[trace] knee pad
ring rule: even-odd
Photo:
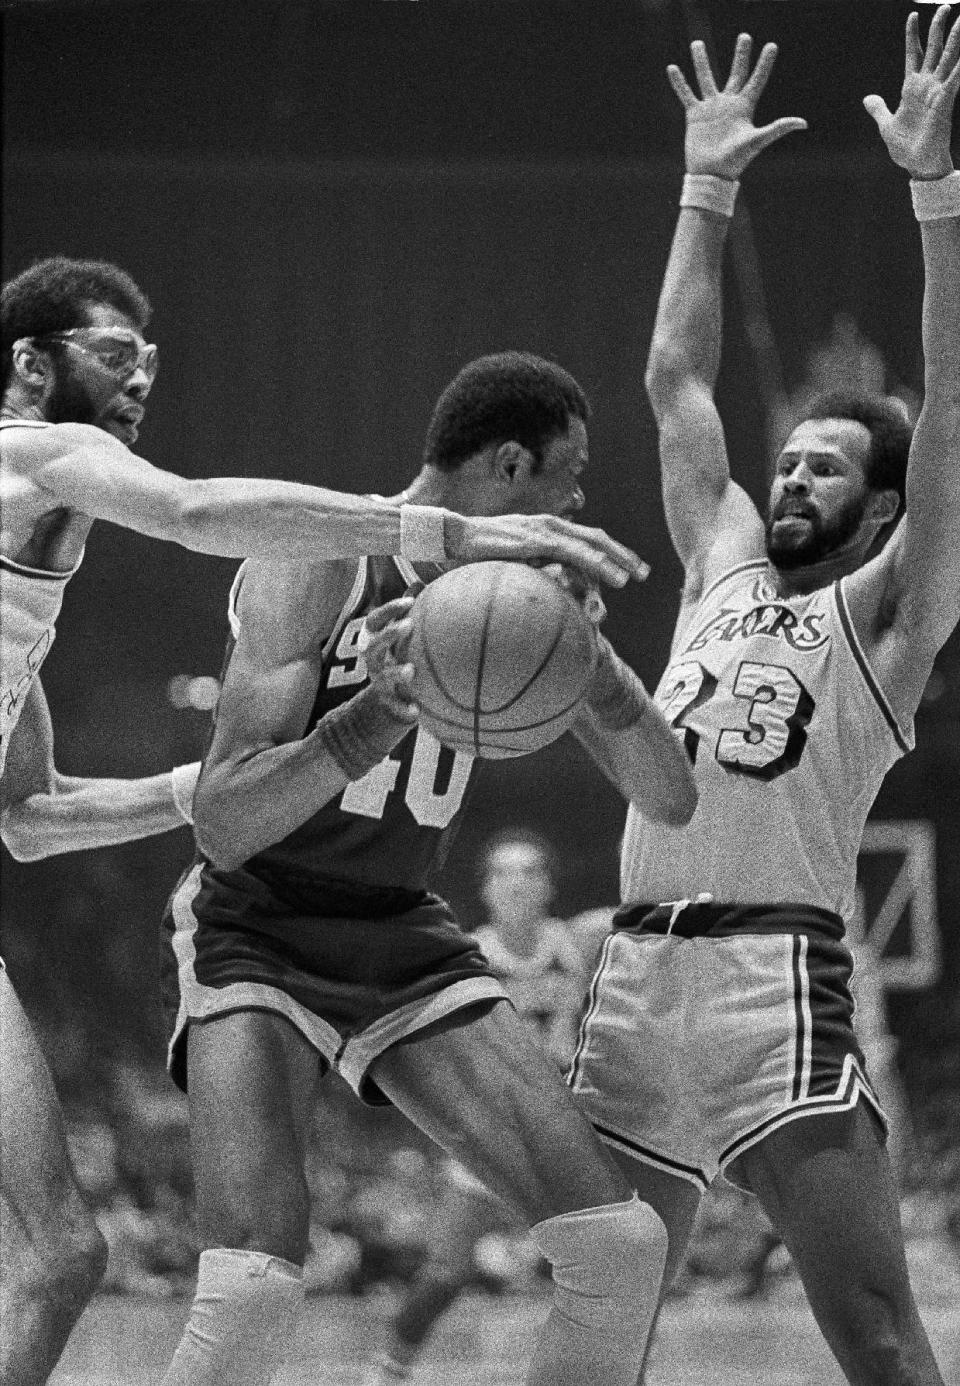
[[[281,1365],[303,1302],[302,1269],[282,1259],[254,1251],[216,1248],[202,1252],[195,1297],[185,1332],[164,1381],[164,1386],[214,1386],[227,1381],[233,1386],[267,1386]]]
[[[553,1268],[556,1307],[567,1317],[585,1327],[598,1327],[630,1305],[632,1313],[649,1304],[651,1318],[656,1306],[667,1255],[668,1239],[665,1224],[650,1206],[633,1197],[630,1201],[562,1214],[533,1226],[532,1236]]]
[[[577,1211],[539,1222],[532,1230],[536,1243],[553,1266],[554,1294],[552,1309],[540,1333],[527,1378],[529,1386],[636,1386],[657,1307],[668,1245],[667,1229],[651,1207],[636,1200]]]

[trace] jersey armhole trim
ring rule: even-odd
[[[693,604],[692,608],[698,607],[714,593],[716,589],[733,577],[754,570],[767,570],[767,559],[759,558],[739,563],[725,570],[716,577]]]
[[[245,564],[242,563],[238,569],[232,582],[228,596],[227,612],[230,631],[236,641],[239,636],[241,622],[236,608],[240,591]]]
[[[834,584],[834,594],[841,625],[848,644],[864,679],[892,733],[897,744],[903,753],[908,753],[912,748],[910,741],[903,731],[872,669],[859,640],[848,609],[841,582],[839,578]]]
[[[351,613],[355,608],[361,597],[366,586],[368,574],[368,561],[367,557],[361,557],[358,561],[357,571],[350,592],[343,605],[337,617],[330,634],[322,646],[321,658],[325,661],[333,649]]]
[[[75,575],[83,559],[84,551],[82,549],[75,565],[70,570],[56,571],[31,568],[19,563],[0,553],[0,567],[5,568],[15,575],[34,581],[44,581],[56,583],[65,583]]]
[[[673,663],[679,651],[683,646],[692,627],[701,618],[703,606],[716,592],[719,588],[733,578],[752,572],[766,571],[768,565],[766,559],[753,559],[734,565],[719,574],[701,594],[693,601],[686,603],[682,600],[670,647],[669,663]]]

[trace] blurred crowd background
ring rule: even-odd
[[[747,175],[730,260],[720,398],[737,478],[762,498],[772,451],[812,392],[853,380],[897,397],[914,417],[922,394],[920,254],[905,181],[891,166],[860,102],[872,90],[892,101],[900,84],[906,0],[796,4],[773,0],[397,0],[15,0],[4,5],[3,278],[54,251],[113,259],[132,272],[154,300],[162,366],[139,447],[147,458],[186,474],[276,475],[360,491],[397,492],[416,470],[425,423],[438,391],[468,358],[512,345],[557,358],[578,376],[594,403],[586,517],[637,548],[654,568],[646,586],[609,596],[611,639],[652,686],[665,663],[681,580],[661,515],[652,418],[642,397],[643,366],[681,181],[682,116],[663,74],[700,34],[726,59],[739,29],[780,42],[781,56],[758,115],[804,114],[811,128],[767,153]],[[111,1247],[108,1289],[173,1296],[189,1287],[196,1260],[185,1105],[165,1076],[155,966],[159,912],[193,848],[187,833],[24,867],[2,856],[2,953],[42,1036],[66,1107],[78,1170]],[[917,751],[893,771],[876,805],[875,821],[909,825],[865,866],[862,931],[882,917],[884,1061],[896,1085],[905,1220],[912,1242],[960,1246],[960,651],[955,636],[943,650],[917,722]],[[61,767],[69,773],[146,774],[202,753],[225,633],[225,598],[235,568],[100,525],[67,595],[57,644],[44,670]],[[316,1216],[308,1276],[314,1292],[369,1293],[404,1278],[423,1254],[442,1176],[435,1152],[396,1114],[366,1111],[329,1080],[318,1103],[312,1161]],[[622,805],[577,747],[564,740],[534,758],[488,766],[438,885],[472,928],[484,919],[476,871],[484,841],[503,825],[527,824],[548,836],[561,861],[553,912],[566,919],[615,902]],[[759,1293],[789,1270],[753,1205],[723,1186],[708,1201],[679,1292],[711,1279],[730,1293]],[[476,1248],[478,1286],[535,1290],[541,1278],[523,1240],[492,1232]],[[910,868],[910,824],[930,847]]]

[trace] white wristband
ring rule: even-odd
[[[435,507],[415,505],[401,505],[400,510],[400,555],[411,560],[441,562],[447,557],[445,545],[444,524],[444,510]]]
[[[170,773],[171,787],[174,804],[178,812],[187,824],[193,824],[193,797],[201,768],[200,762],[174,767]]]
[[[736,198],[740,185],[738,181],[705,174],[687,174],[684,179],[680,202],[681,207],[694,207],[713,212],[728,218],[733,218]]]
[[[911,180],[910,184],[914,213],[919,222],[960,216],[960,172],[954,171],[940,179],[924,180]]]

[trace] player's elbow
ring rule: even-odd
[[[682,827],[689,823],[695,813],[698,802],[698,793],[693,775],[684,754],[683,763],[671,767],[669,773],[660,775],[654,778],[648,777],[641,793],[631,797],[635,804],[648,819],[674,827]]]
[[[698,793],[692,774],[683,777],[674,785],[665,805],[662,820],[670,826],[682,827],[690,822],[696,810],[698,802]]]
[[[237,869],[253,853],[245,850],[242,826],[230,812],[230,805],[236,801],[217,774],[204,774],[194,794],[193,805],[193,828],[200,851],[217,868],[228,871]]]
[[[224,507],[207,478],[191,480],[177,478],[177,484],[171,490],[168,500],[170,511],[170,522],[175,528],[175,540],[193,551],[225,556],[243,557],[237,546],[228,535]]]
[[[204,483],[200,481],[184,481],[181,485],[177,486],[170,497],[170,503],[180,542],[187,548],[195,550],[201,548],[203,536],[209,525],[208,505]]]
[[[233,871],[242,866],[248,855],[237,849],[237,843],[222,832],[195,817],[194,828],[196,840],[201,853],[214,866],[223,871]]]
[[[22,805],[15,805],[4,810],[0,816],[0,839],[12,857],[19,862],[31,862],[40,860],[52,854],[50,847],[45,840],[43,834],[37,830],[37,824],[33,821],[34,815],[25,811]]]
[[[655,337],[651,345],[644,380],[647,396],[656,417],[660,418],[675,404],[684,383],[690,380],[690,364],[687,356],[665,339]]]

